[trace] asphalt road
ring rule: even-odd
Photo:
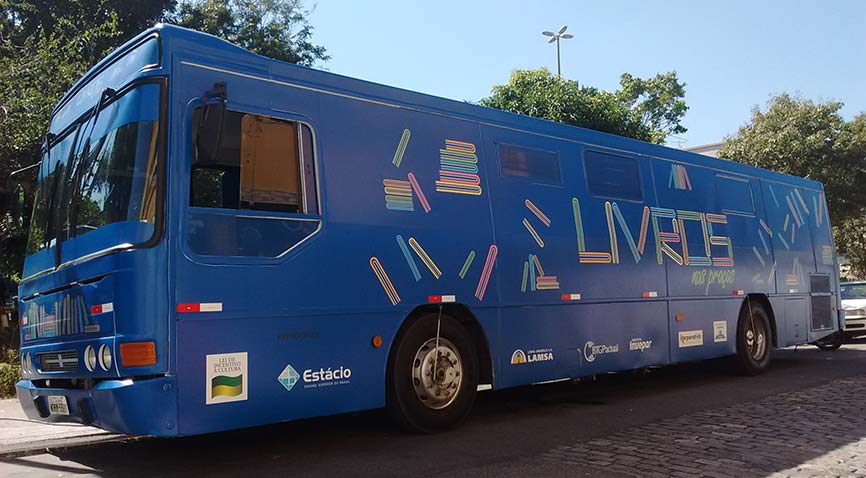
[[[866,422],[861,391],[866,394],[866,345],[846,346],[835,352],[822,352],[811,346],[774,352],[772,371],[759,377],[743,377],[732,372],[726,360],[681,365],[642,372],[608,375],[579,383],[563,383],[481,393],[472,416],[459,430],[432,436],[405,435],[392,427],[381,410],[181,439],[148,439],[95,445],[0,461],[0,477],[85,476],[123,477],[322,476],[504,477],[522,476],[766,476],[778,471],[780,476],[824,476],[830,473],[846,476],[866,476],[866,462],[846,461],[848,456],[866,455]]]

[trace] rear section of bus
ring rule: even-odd
[[[143,33],[95,65],[62,99],[54,109],[40,167],[27,253],[19,293],[19,316],[23,378],[17,385],[17,396],[29,418],[53,422],[80,422],[123,433],[166,435],[176,434],[176,385],[171,373],[169,298],[165,195],[168,74],[164,67],[159,29]]]

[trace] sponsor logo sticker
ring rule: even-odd
[[[714,335],[714,341],[715,343],[727,341],[727,321],[713,321]]]
[[[206,355],[206,405],[248,400],[248,364],[246,352]]]
[[[305,389],[326,387],[349,384],[352,373],[351,368],[341,366],[338,368],[321,368],[317,370],[313,369],[306,369],[302,376]]]
[[[703,330],[692,330],[690,331],[680,331],[678,334],[678,343],[680,348],[699,346],[703,345]]]
[[[516,349],[513,353],[511,359],[511,365],[536,362],[553,361],[554,359],[553,348],[546,348],[544,349],[537,349],[529,350],[525,352],[521,349]]]
[[[642,352],[650,349],[652,345],[652,340],[648,340],[640,338],[632,338],[629,343],[629,351],[638,351]]]
[[[297,371],[293,368],[291,364],[287,364],[286,366],[278,377],[278,380],[283,386],[287,391],[291,391],[294,386],[297,382],[300,377]]]
[[[341,366],[336,368],[331,367],[315,369],[306,369],[300,374],[291,364],[287,364],[280,374],[277,379],[287,391],[291,391],[300,381],[303,385],[303,389],[308,389],[321,388],[349,384],[353,372],[350,368]]]
[[[595,361],[598,356],[613,353],[619,352],[619,344],[609,345],[601,344],[597,345],[592,341],[587,341],[584,347],[584,356],[588,363]]]

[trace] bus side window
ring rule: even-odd
[[[584,154],[585,169],[589,192],[592,196],[633,201],[639,201],[643,200],[641,184],[640,167],[637,159],[589,150],[586,150]]]
[[[753,193],[748,179],[732,176],[723,175],[717,173],[715,176],[715,183],[717,203],[717,209],[726,214],[735,214],[753,216],[755,212]]]
[[[220,145],[216,149],[216,153],[208,157],[194,157],[191,174],[190,205],[196,207],[267,211],[299,214],[318,214],[313,158],[312,133],[308,126],[295,122],[280,120],[259,115],[227,111],[224,118]],[[198,109],[193,120],[194,125],[198,123]]]
[[[525,179],[531,182],[554,185],[562,184],[559,154],[558,153],[504,144],[497,144],[497,152],[500,174],[511,177]]]

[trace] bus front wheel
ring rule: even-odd
[[[402,428],[410,432],[432,433],[450,428],[461,422],[469,414],[476,395],[479,372],[479,366],[475,348],[469,334],[461,324],[451,317],[437,312],[426,315],[413,322],[399,337],[388,366],[387,395],[387,408],[389,413]]]
[[[739,317],[737,331],[737,353],[736,357],[741,371],[748,375],[758,375],[765,372],[769,369],[772,344],[770,321],[768,315],[761,304],[746,304]]]

